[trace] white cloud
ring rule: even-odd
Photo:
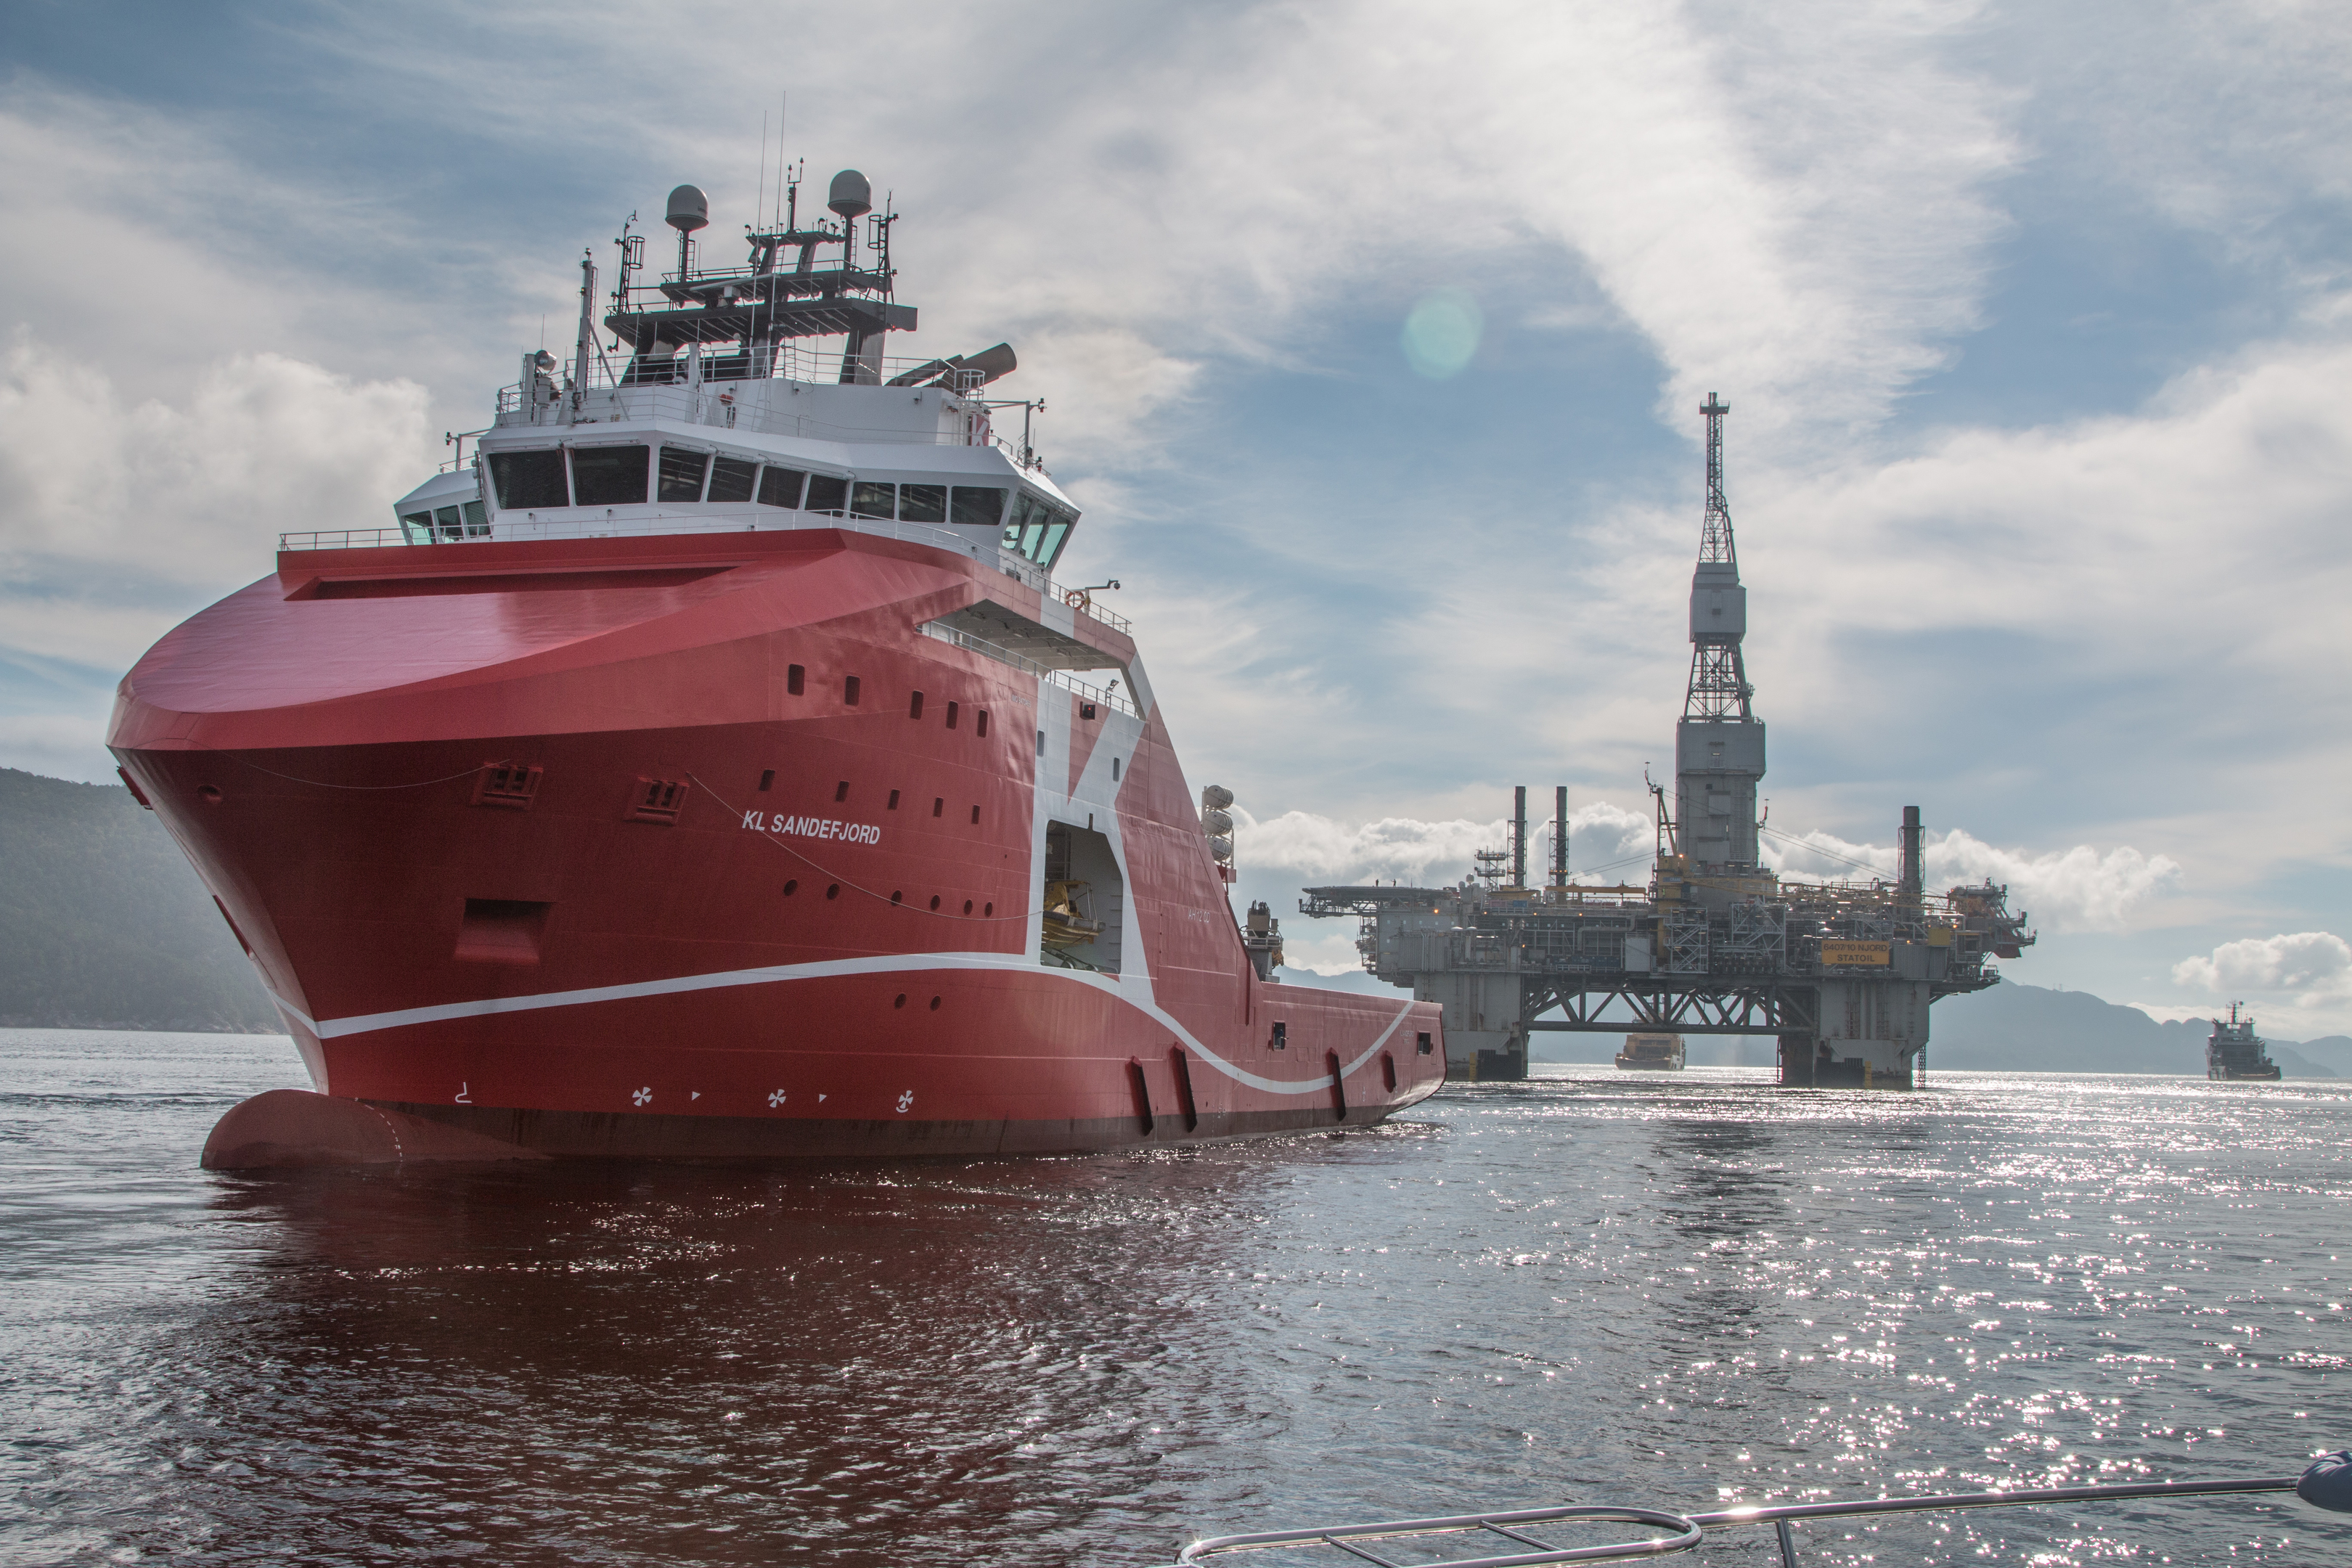
[[[1377,879],[1423,887],[1457,884],[1471,869],[1476,851],[1507,847],[1509,821],[1423,820],[1396,816],[1354,824],[1297,809],[1261,822],[1237,808],[1236,856],[1250,868],[1293,872],[1304,883],[1361,883]],[[1598,802],[1570,813],[1571,870],[1579,880],[1591,879],[1579,866],[1608,866],[1632,854],[1646,858],[1652,849],[1650,819]],[[1549,819],[1530,801],[1529,878],[1540,882],[1549,873],[1551,827]]]
[[[392,500],[430,473],[439,443],[428,437],[424,389],[411,382],[364,383],[270,353],[231,357],[202,372],[183,402],[129,397],[104,368],[67,356],[21,333],[0,360],[0,645],[104,668],[126,668],[152,639],[205,600],[267,572],[278,531],[390,526]]]
[[[2031,911],[2039,929],[2054,932],[2127,930],[2135,911],[2177,887],[2182,868],[2166,855],[2149,855],[2126,845],[2102,852],[2087,845],[2042,854],[2000,848],[1958,829],[1925,836],[1923,877],[1930,889],[1989,880],[2009,887],[2011,910]],[[1785,874],[1830,879],[1873,876],[1892,880],[1899,869],[1895,847],[1854,843],[1818,831],[1767,840],[1764,858]]]
[[[2299,1009],[2334,1008],[2352,1005],[2352,944],[2328,931],[2307,931],[2224,942],[2205,955],[2186,958],[2172,967],[2174,983],[2221,998],[2259,997],[2279,1000]]]

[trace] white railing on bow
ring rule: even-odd
[[[979,542],[944,528],[886,519],[762,508],[755,510],[715,512],[699,509],[691,516],[664,515],[640,521],[580,519],[515,522],[503,513],[483,532],[428,539],[415,538],[400,528],[286,532],[279,535],[279,552],[387,548],[423,543],[478,543],[835,529],[894,538],[949,551],[997,569],[1047,598],[1069,604],[1074,611],[1124,635],[1132,635],[1131,623],[1080,594],[1064,594],[1043,569],[992,542]]]

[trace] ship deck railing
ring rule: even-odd
[[[1081,679],[1068,670],[1048,665],[963,631],[934,621],[923,625],[919,629],[933,638],[989,657],[1073,692],[1083,701],[1099,702],[1137,719],[1142,716],[1135,702],[1110,685],[1098,687]]]
[[[638,522],[583,519],[509,524],[502,521],[474,525],[462,535],[445,534],[423,541],[399,527],[335,531],[289,531],[278,536],[280,552],[399,547],[422,543],[482,543],[833,529],[893,538],[946,550],[993,567],[1050,599],[1060,599],[1079,614],[1125,636],[1132,636],[1132,624],[1087,595],[1064,594],[1040,566],[992,542],[982,543],[943,528],[887,519],[765,508],[749,511],[712,512],[699,508],[693,516],[659,516]]]
[[[1169,1568],[1184,1568],[1242,1553],[1277,1552],[1284,1562],[1332,1565],[1369,1563],[1380,1568],[1522,1568],[1667,1555],[1698,1547],[1710,1531],[1771,1527],[1782,1568],[1795,1568],[1800,1560],[1795,1525],[1815,1521],[1872,1518],[1885,1514],[2294,1492],[2299,1477],[2134,1483],[1922,1495],[1848,1501],[1744,1506],[1690,1513],[1619,1504],[1586,1504],[1325,1526],[1212,1537],[1188,1544]],[[1657,1532],[1639,1539],[1570,1545],[1533,1533],[1540,1526],[1555,1536],[1561,1525],[1632,1524]]]

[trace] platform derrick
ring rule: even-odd
[[[1743,663],[1746,603],[1723,482],[1720,424],[1728,408],[1712,395],[1706,405],[1706,509],[1690,598],[1691,672],[1676,735],[1675,784],[1651,785],[1658,831],[1655,860],[1647,884],[1594,888],[1570,881],[1567,790],[1558,788],[1549,885],[1528,886],[1526,789],[1517,790],[1507,849],[1481,853],[1476,869],[1455,887],[1337,886],[1303,889],[1302,914],[1360,920],[1360,952],[1373,974],[1444,1006],[1449,1076],[1474,1080],[1525,1078],[1531,1034],[1549,1031],[1776,1036],[1781,1084],[1813,1087],[1911,1087],[1927,1043],[1930,1004],[1997,983],[1995,958],[2013,958],[2035,939],[2025,913],[2008,910],[2006,888],[1993,884],[1925,890],[1919,808],[1905,806],[1896,879],[1799,882],[1761,863],[1758,791],[1765,771],[1765,731]]]

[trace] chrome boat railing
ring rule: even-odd
[[[1546,1564],[1611,1561],[1680,1552],[1700,1544],[1706,1532],[1745,1526],[1772,1526],[1783,1568],[1794,1568],[1799,1560],[1791,1522],[1886,1514],[2147,1499],[2295,1492],[2300,1478],[2292,1477],[2139,1483],[1925,1495],[1849,1501],[1746,1506],[1685,1514],[1647,1508],[1594,1504],[1337,1525],[1212,1537],[1187,1545],[1171,1568],[1185,1568],[1233,1553],[1325,1549],[1383,1568],[1535,1568]],[[1559,1546],[1529,1532],[1531,1526],[1579,1521],[1638,1523],[1666,1533],[1646,1539],[1578,1546]],[[1415,1540],[1429,1544],[1447,1536],[1509,1542],[1509,1549],[1465,1556],[1390,1556],[1370,1550],[1373,1542]]]

